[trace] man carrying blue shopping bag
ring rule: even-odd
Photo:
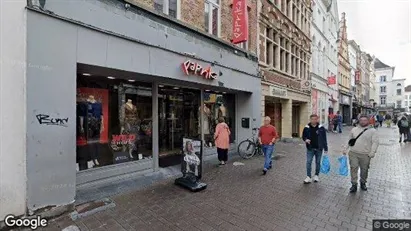
[[[359,118],[359,125],[351,130],[349,137],[348,146],[344,151],[344,155],[346,155],[349,148],[348,154],[349,158],[351,181],[352,185],[350,189],[351,194],[357,192],[358,178],[358,169],[360,169],[360,186],[363,191],[367,191],[367,187],[366,184],[368,176],[368,172],[370,165],[371,158],[375,157],[379,144],[379,139],[377,133],[375,129],[369,127],[369,120],[368,116],[364,115]]]
[[[306,145],[307,151],[306,155],[307,155],[306,165],[307,175],[306,179],[304,180],[304,184],[310,184],[313,179],[315,183],[319,181],[319,176],[321,164],[321,158],[324,151],[325,155],[328,151],[328,147],[325,127],[324,127],[318,123],[319,117],[314,114],[310,116],[310,124],[306,125],[303,131],[302,138]],[[312,179],[312,161],[315,156],[315,163],[316,167],[314,176]]]

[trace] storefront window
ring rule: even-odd
[[[92,168],[133,161],[148,159],[152,158],[152,134],[151,130],[152,126],[152,95],[151,84],[132,82],[110,78],[103,77],[83,76],[78,76],[77,81],[77,133],[77,158],[78,170],[84,170]]]

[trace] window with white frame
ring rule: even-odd
[[[397,89],[397,95],[401,95],[402,94],[402,90],[401,89]]]
[[[171,17],[178,19],[180,18],[180,1],[182,0],[154,0],[154,9],[159,12],[170,16]]]
[[[205,29],[207,32],[216,36],[220,36],[220,23],[221,19],[220,6],[220,0],[205,0],[205,10],[204,14],[205,18]]]
[[[380,103],[381,105],[385,105],[386,103],[386,96],[380,96]]]
[[[401,108],[402,106],[402,102],[401,101],[397,101],[397,108]]]
[[[380,76],[380,82],[386,82],[386,76],[384,75],[382,76]]]
[[[380,86],[380,93],[386,93],[386,86]]]

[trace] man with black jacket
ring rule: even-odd
[[[306,144],[307,150],[306,156],[307,155],[306,165],[307,175],[306,179],[304,180],[304,184],[310,184],[314,179],[314,182],[318,182],[319,180],[320,167],[322,154],[328,152],[328,147],[326,134],[326,130],[323,126],[318,123],[318,115],[310,115],[310,124],[306,125],[303,131],[302,138]],[[313,179],[311,178],[312,174],[312,162],[315,155],[315,162],[316,166],[315,173]]]

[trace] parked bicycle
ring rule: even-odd
[[[238,148],[238,154],[244,159],[248,159],[252,157],[257,154],[257,155],[261,155],[263,154],[261,146],[259,142],[258,135],[256,135],[258,132],[259,128],[253,128],[252,131],[252,137],[249,138],[239,143]]]

